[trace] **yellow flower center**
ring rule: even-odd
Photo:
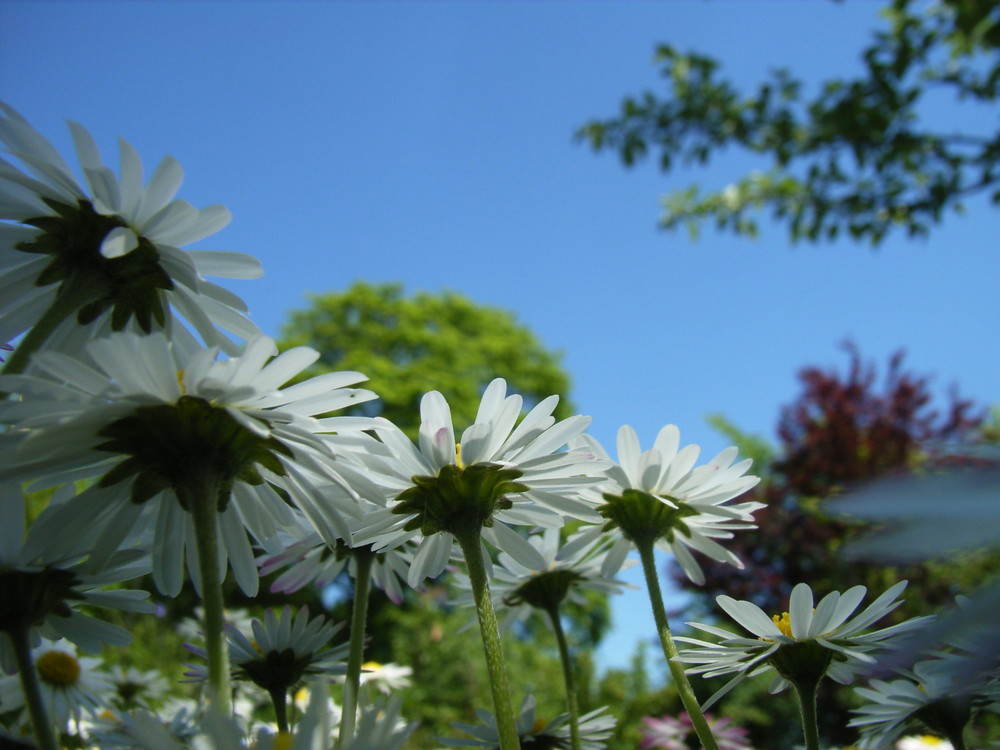
[[[543,729],[544,729],[547,723],[544,719],[537,717],[530,731],[532,735],[539,733]]]
[[[79,678],[81,670],[80,664],[74,656],[68,653],[54,650],[41,655],[36,661],[36,668],[41,679],[51,685],[63,688],[76,684]]]
[[[279,731],[274,737],[273,750],[290,750],[293,746],[293,737],[289,732]]]
[[[460,469],[464,469],[465,466],[462,460],[461,451],[461,444],[456,442],[456,464]]]
[[[778,628],[782,634],[788,637],[793,637],[792,632],[790,616],[789,612],[785,611],[780,615],[773,615],[772,619],[774,623]]]
[[[933,747],[938,746],[944,746],[946,741],[942,738],[931,735],[923,735],[918,738],[925,745]]]
[[[378,662],[374,661],[369,661],[362,664],[362,670],[372,672],[380,670],[382,668],[382,664]]]

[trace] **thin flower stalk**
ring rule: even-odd
[[[474,597],[490,682],[500,744],[500,750],[521,750],[517,727],[517,718],[513,709],[509,679],[502,651],[502,647],[496,615],[489,588],[478,529],[472,529],[455,535],[463,553]]]
[[[367,624],[367,612],[375,554],[370,547],[358,547],[351,550],[355,565],[354,595],[347,669],[343,695],[343,707],[338,740],[338,747],[344,747],[354,735],[360,685],[360,676],[363,660],[365,635]]]
[[[679,655],[671,633],[656,569],[653,548],[653,539],[643,541],[635,541],[643,569],[658,635],[664,655],[685,710],[689,715],[698,738],[705,750],[718,750],[718,746],[682,665],[674,659]]]
[[[177,490],[179,499],[191,512],[195,531],[200,579],[200,590],[204,612],[203,624],[208,670],[208,686],[210,699],[217,704],[220,712],[227,715],[231,712],[231,692],[229,678],[229,664],[224,629],[222,578],[218,562],[218,518],[217,503],[220,481],[208,475],[201,477],[194,475],[188,487],[179,486]]]
[[[569,716],[569,725],[572,750],[580,750],[579,711],[573,666],[570,656],[567,642],[558,609],[557,605],[545,610],[550,620],[556,639],[559,652],[566,692],[567,709]]]
[[[61,750],[53,729],[53,723],[47,712],[41,693],[37,672],[31,656],[31,649],[29,639],[29,629],[25,627],[9,633],[13,643],[24,700],[30,716],[36,739],[40,750]]]

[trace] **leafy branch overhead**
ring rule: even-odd
[[[842,233],[877,246],[892,231],[903,231],[909,236],[925,236],[948,210],[962,212],[964,199],[982,193],[1000,203],[1000,132],[990,128],[938,129],[929,114],[942,106],[961,107],[964,122],[973,123],[992,111],[1000,91],[1000,4],[995,0],[945,0],[939,3],[896,0],[883,11],[887,25],[861,53],[863,72],[857,77],[830,79],[810,99],[802,81],[786,70],[775,71],[751,93],[744,93],[720,74],[719,64],[712,58],[662,45],[655,54],[668,91],[625,98],[618,117],[588,122],[576,134],[596,151],[616,151],[626,167],[654,155],[665,174],[681,165],[704,164],[728,147],[737,147],[762,158],[766,165],[719,190],[704,192],[695,186],[669,193],[663,200],[662,227],[670,229],[683,225],[695,236],[703,223],[712,221],[717,228],[755,237],[760,212],[766,209],[789,229],[792,240],[832,240]]]

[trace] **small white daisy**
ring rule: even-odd
[[[290,594],[309,584],[322,589],[330,585],[346,570],[353,580],[356,576],[356,563],[353,548],[343,540],[331,545],[309,526],[299,524],[281,531],[277,536],[263,543],[264,553],[257,558],[261,575],[265,576],[280,572],[271,585],[271,591]],[[398,604],[403,600],[402,583],[407,577],[413,555],[410,544],[377,552],[371,568],[371,581],[386,594],[391,601]],[[375,510],[374,506],[359,498],[356,503],[360,509]]]
[[[183,170],[174,158],[166,157],[144,186],[142,162],[132,146],[120,139],[120,176],[105,166],[95,141],[88,131],[74,122],[69,124],[87,188],[82,187],[55,148],[12,108],[0,102],[0,143],[23,164],[25,171],[0,158],[0,340],[11,341],[54,312],[53,304],[70,305],[72,316],[57,323],[45,346],[69,352],[79,351],[81,324],[98,334],[114,330],[173,330],[175,313],[185,320],[207,343],[235,353],[235,346],[216,326],[246,340],[260,333],[245,315],[246,306],[238,297],[203,278],[207,275],[241,279],[258,278],[262,273],[259,262],[246,254],[218,251],[184,251],[180,247],[215,233],[230,223],[230,212],[219,204],[200,209],[174,197],[183,180]]]
[[[626,424],[619,429],[617,440],[619,463],[607,470],[612,483],[604,492],[605,503],[599,510],[608,521],[606,528],[619,528],[624,536],[617,544],[627,552],[636,541],[651,540],[663,551],[672,553],[690,580],[698,584],[704,583],[704,573],[690,550],[697,551],[716,561],[742,567],[740,560],[717,541],[733,538],[733,531],[756,528],[751,514],[765,506],[757,502],[729,503],[759,483],[759,477],[746,474],[752,463],[751,459],[735,462],[739,451],[734,447],[727,448],[703,466],[695,466],[701,448],[693,444],[681,448],[679,430],[674,424],[661,429],[652,448],[642,452],[635,430]],[[579,444],[606,458],[603,448],[591,436],[583,436]]]
[[[500,552],[490,585],[495,607],[502,616],[501,629],[511,628],[516,622],[525,620],[538,610],[547,611],[551,608],[558,608],[564,599],[584,606],[587,602],[583,592],[594,591],[604,594],[616,594],[629,585],[615,579],[614,575],[627,562],[620,556],[609,560],[612,542],[608,535],[600,533],[599,527],[581,529],[562,542],[560,528],[545,529],[528,537],[528,542],[537,549],[545,564],[537,569],[524,566],[505,552]],[[474,605],[468,576],[457,573],[452,581],[462,593],[454,600],[458,604],[470,606]]]
[[[53,724],[62,731],[66,730],[71,719],[79,721],[84,714],[96,714],[106,704],[113,687],[101,668],[101,660],[97,658],[77,658],[75,646],[65,641],[52,641],[44,640],[40,646],[32,650],[31,655],[37,675],[43,702]],[[0,676],[0,703],[5,711],[26,711],[25,700],[19,675]]]
[[[892,626],[872,631],[867,628],[903,603],[897,597],[907,585],[907,581],[899,581],[856,616],[850,617],[866,595],[865,586],[856,586],[844,592],[830,592],[814,607],[813,593],[807,584],[800,583],[792,589],[788,612],[769,616],[751,602],[739,601],[724,595],[717,597],[719,606],[754,637],[736,636],[724,629],[699,623],[687,623],[692,627],[723,639],[718,644],[687,637],[674,638],[695,647],[680,651],[677,661],[697,665],[686,670],[690,674],[701,674],[707,678],[736,673],[735,677],[702,705],[705,710],[745,678],[773,670],[777,672],[769,690],[775,694],[799,679],[817,681],[826,676],[842,684],[849,684],[859,672],[876,661],[871,654],[892,645],[892,639],[927,624],[928,617],[913,618]]]
[[[896,750],[955,750],[953,744],[947,740],[937,736],[931,735],[914,735],[900,738],[895,747]]]
[[[401,715],[401,700],[399,696],[393,696],[361,708],[353,736],[340,745],[341,750],[400,750],[418,726],[417,722],[406,722]]]
[[[319,676],[331,676],[344,672],[347,643],[334,647],[329,646],[330,641],[343,627],[343,623],[335,624],[320,616],[310,619],[308,607],[304,606],[295,613],[287,604],[278,618],[273,609],[266,610],[263,621],[256,618],[251,621],[250,637],[231,625],[226,626],[229,648],[230,665],[234,678],[248,680],[267,691],[280,690],[286,693],[307,678]],[[199,680],[207,678],[207,669],[202,665],[193,665],[187,675]],[[193,653],[204,656],[204,651],[198,647],[188,645]]]
[[[102,569],[93,569],[82,544],[64,543],[52,532],[55,511],[72,493],[72,488],[56,494],[25,534],[25,499],[20,488],[12,484],[2,484],[0,488],[0,666],[6,673],[14,673],[17,669],[12,639],[26,633],[32,647],[39,646],[42,636],[53,641],[64,637],[86,652],[97,653],[107,644],[122,646],[130,642],[131,634],[123,628],[86,615],[78,609],[79,605],[101,606],[129,611],[150,613],[154,610],[146,591],[105,588],[147,574],[150,569],[149,557],[139,550],[124,551],[109,557]]]
[[[536,701],[533,695],[527,695],[522,702],[517,724],[517,731],[522,748],[569,749],[571,745],[568,714],[561,714],[548,723],[536,716]],[[490,712],[480,709],[476,713],[481,722],[475,725],[454,722],[453,727],[471,736],[471,739],[438,737],[441,743],[449,747],[481,747],[497,749],[500,743],[495,717]],[[606,740],[612,736],[616,722],[614,717],[606,713],[608,707],[601,707],[580,717],[579,723],[580,743],[581,750],[603,750],[606,746]]]
[[[159,672],[118,665],[113,665],[107,669],[107,677],[112,686],[113,694],[109,701],[118,709],[125,711],[141,708],[148,710],[156,706],[168,695],[170,688],[165,678]]]
[[[414,670],[410,667],[389,662],[384,664],[377,662],[369,661],[362,664],[360,679],[360,685],[371,687],[386,695],[412,685],[411,677]]]
[[[86,343],[86,357],[78,358],[51,351],[38,353],[34,360],[40,375],[0,375],[0,388],[23,398],[0,403],[0,421],[18,427],[0,449],[0,479],[50,486],[95,478],[100,481],[60,507],[60,518],[66,519],[59,538],[99,534],[94,550],[114,551],[127,539],[145,512],[152,537],[153,575],[158,589],[171,596],[179,592],[186,550],[192,579],[199,583],[191,502],[193,477],[216,482],[218,488],[219,548],[233,570],[239,586],[251,596],[257,592],[258,575],[247,534],[267,539],[292,518],[289,508],[271,485],[282,488],[307,515],[327,502],[314,486],[312,474],[337,482],[332,454],[316,433],[341,427],[340,418],[320,416],[376,397],[372,392],[348,387],[366,378],[355,371],[324,374],[285,388],[280,387],[317,359],[317,351],[302,347],[276,355],[275,342],[263,336],[252,339],[240,356],[217,361],[217,349],[189,349],[159,333],[143,336],[121,333]]]
[[[589,424],[590,417],[576,416],[557,422],[551,414],[559,400],[555,395],[541,401],[519,421],[524,400],[517,394],[507,395],[506,381],[497,378],[485,389],[474,424],[464,431],[457,444],[450,409],[442,394],[433,390],[422,398],[418,446],[413,444],[398,427],[383,419],[376,420],[379,441],[372,440],[365,450],[353,454],[370,470],[372,480],[386,487],[394,498],[385,512],[372,514],[354,529],[356,543],[374,542],[376,547],[394,547],[413,539],[418,545],[408,579],[411,587],[442,572],[452,554],[453,536],[459,528],[480,533],[483,539],[531,568],[545,565],[539,553],[508,525],[561,526],[564,515],[592,522],[600,521],[593,504],[581,498],[582,491],[602,481],[604,465],[585,450],[561,450]]]
[[[905,732],[926,728],[947,736],[959,736],[978,708],[1000,702],[1000,677],[993,673],[978,680],[960,680],[968,656],[957,653],[938,652],[931,657],[918,662],[909,670],[899,670],[902,676],[898,679],[888,680],[872,679],[867,687],[855,687],[855,692],[868,702],[852,711],[856,715],[848,724],[860,730],[863,736],[859,746],[863,748],[881,748],[889,745]]]

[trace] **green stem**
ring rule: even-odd
[[[213,701],[224,715],[231,713],[231,696],[228,653],[224,630],[224,609],[222,581],[218,564],[218,502],[219,482],[214,476],[201,476],[195,471],[187,487],[178,488],[178,494],[184,496],[182,504],[191,510],[196,538],[201,586],[201,595],[204,612],[204,633],[207,656],[209,700]]]
[[[564,631],[559,614],[557,606],[552,606],[546,610],[555,633],[561,661],[566,692],[567,708],[569,715],[571,744],[572,750],[580,750],[581,746],[579,727],[579,712],[573,668]]]
[[[349,650],[343,696],[343,704],[338,741],[338,747],[346,745],[353,736],[356,719],[361,670],[363,659],[368,603],[370,590],[371,574],[375,557],[370,547],[362,547],[351,550],[356,567]]]
[[[818,681],[812,680],[804,680],[797,683],[793,683],[798,699],[803,730],[806,750],[820,750],[816,701]]]
[[[22,626],[7,631],[13,643],[22,689],[34,730],[36,740],[40,750],[59,750],[59,744],[57,740],[42,697],[36,668],[32,659],[28,626]]]
[[[57,327],[93,298],[93,289],[85,282],[66,281],[61,285],[50,308],[43,313],[35,324],[18,343],[0,371],[4,374],[18,374],[23,372],[29,361],[30,356],[42,347]]]
[[[654,560],[654,540],[635,541],[642,564],[655,622],[664,655],[683,705],[691,720],[696,733],[705,750],[718,750],[718,746],[713,736],[682,665],[674,659],[679,654],[670,631]]]
[[[276,722],[279,732],[289,733],[289,725],[287,715],[287,691],[283,688],[277,688],[268,691],[275,711]]]
[[[470,532],[456,533],[455,536],[462,550],[471,584],[484,647],[487,667],[490,678],[493,702],[500,744],[499,750],[521,750],[507,672],[503,656],[500,635],[482,555],[479,528]]]

